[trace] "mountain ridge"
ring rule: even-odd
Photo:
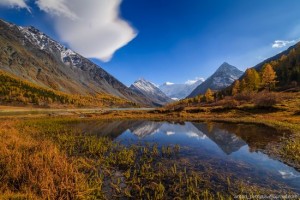
[[[157,106],[163,105],[172,101],[172,99],[170,98],[164,93],[153,83],[142,78],[133,83],[129,88],[145,96],[146,98],[151,100],[154,105],[159,105]]]
[[[112,95],[132,101],[136,103],[149,105],[150,101],[128,88],[126,86],[100,67],[81,55],[62,45],[34,27],[21,27],[0,19],[0,27],[1,31],[0,36],[0,56],[1,60],[0,65],[1,69],[40,86],[71,94],[90,95],[102,94],[106,93]]]
[[[187,96],[187,98],[191,98],[196,96],[200,94],[204,94],[208,88],[209,88],[213,90],[220,90],[225,88],[229,86],[244,73],[245,72],[243,72],[237,68],[231,65],[226,62],[222,63],[219,68],[207,79],[191,92],[192,93]]]

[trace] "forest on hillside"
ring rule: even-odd
[[[119,107],[136,106],[136,104],[132,102],[111,95],[105,94],[99,94],[92,96],[72,95],[50,89],[44,88],[20,79],[4,72],[0,70],[0,104],[5,105],[31,105],[47,107],[47,106],[60,105],[65,105],[79,107],[86,106],[101,107],[105,107],[114,106]]]

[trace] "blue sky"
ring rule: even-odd
[[[289,46],[300,40],[300,1],[296,0],[196,0],[125,0],[121,2],[117,0],[111,0],[114,4],[107,3],[103,0],[85,0],[86,4],[92,4],[84,9],[82,5],[69,6],[67,2],[72,0],[58,0],[67,4],[53,5],[50,0],[0,0],[0,18],[22,25],[32,25],[59,41],[84,55],[89,57],[107,71],[128,86],[137,79],[142,77],[155,83],[160,84],[167,81],[177,83],[182,83],[197,77],[208,77],[225,61],[243,70],[256,64],[263,60],[284,50]],[[92,27],[87,33],[83,32],[84,27]],[[74,4],[81,0],[73,0]]]

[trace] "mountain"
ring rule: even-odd
[[[0,69],[9,73],[17,77],[43,87],[59,91],[70,94],[91,95],[108,94],[142,104],[148,104],[151,102],[130,89],[100,67],[82,56],[52,39],[48,36],[32,26],[28,27],[22,27],[0,20]]]
[[[152,83],[144,79],[140,79],[136,81],[130,86],[130,89],[144,96],[145,98],[150,99],[153,104],[158,106],[163,105],[167,103],[172,101],[172,99],[167,96],[156,86]]]
[[[299,88],[300,84],[300,42],[299,42],[294,45],[290,47],[286,50],[272,57],[267,59],[253,67],[258,71],[262,71],[261,70],[266,63],[270,64],[276,72],[277,78],[278,83],[276,85],[277,87],[286,88],[298,86]]]
[[[235,67],[225,62],[216,70],[217,71],[202,83],[194,90],[191,93],[188,97],[190,97],[188,98],[194,97],[200,94],[204,94],[208,88],[212,89],[213,90],[220,90],[225,88],[229,86],[236,80],[243,75],[243,72],[238,69]]]
[[[148,136],[152,134],[155,134],[159,129],[162,125],[164,123],[160,122],[146,121],[141,121],[140,124],[136,124],[132,127],[130,129],[131,132],[135,135],[141,138],[144,137]]]
[[[299,53],[300,46],[300,42],[296,43],[296,44],[291,46],[287,49],[277,54],[276,55],[266,59],[253,67],[257,70],[261,70],[264,64],[265,64],[269,63],[273,61],[280,60],[281,57],[284,56],[288,56],[288,54],[293,50],[297,50],[297,48]]]
[[[159,86],[159,89],[163,92],[169,97],[175,100],[178,99],[182,99],[186,97],[198,86],[204,81],[204,79],[200,79],[194,82],[189,82],[182,84],[178,84],[167,82]]]
[[[239,149],[247,144],[245,141],[235,134],[223,128],[218,126],[217,124],[215,125],[209,126],[208,124],[198,123],[193,123],[193,124],[199,131],[203,133],[218,146],[222,151],[228,155],[239,150]]]
[[[83,107],[81,106],[90,107],[129,107],[136,106],[133,102],[114,96],[107,94],[97,94],[96,96],[92,96],[72,95],[54,90],[45,88],[21,79],[16,77],[1,70],[0,71],[0,105],[16,105],[21,106],[28,105],[48,107],[75,107]]]

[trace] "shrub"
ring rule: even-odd
[[[216,106],[222,106],[224,108],[235,108],[240,105],[239,101],[236,100],[231,97],[225,97],[225,98],[221,100],[216,103]]]
[[[275,93],[267,92],[260,92],[262,93],[258,93],[254,99],[254,103],[256,107],[262,107],[267,108],[272,107],[279,102],[279,99]]]
[[[225,100],[223,106],[225,108],[237,108],[235,107],[239,106],[239,102],[237,100],[233,99],[229,100]]]
[[[198,107],[198,108],[187,109],[186,112],[189,113],[195,113],[206,112],[206,109]]]
[[[252,100],[254,95],[252,94],[254,93],[241,93],[234,96],[235,100],[240,101],[247,101],[248,102]]]

